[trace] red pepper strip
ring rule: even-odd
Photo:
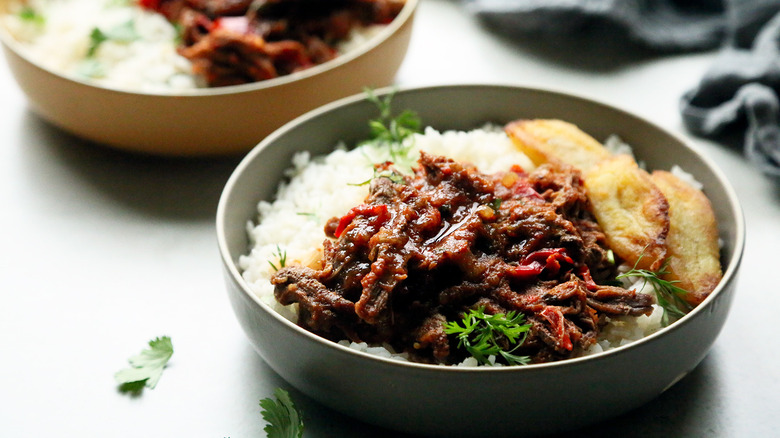
[[[590,271],[587,265],[583,265],[579,268],[578,272],[581,277],[585,282],[585,286],[591,291],[596,291],[598,288],[598,286],[592,278]]]
[[[515,276],[523,280],[528,280],[539,275],[545,270],[552,275],[556,275],[560,270],[562,261],[573,265],[573,260],[566,253],[565,248],[556,248],[554,249],[544,249],[533,252],[527,255],[511,273]]]
[[[573,345],[569,336],[565,329],[564,317],[559,308],[552,306],[548,306],[542,310],[539,314],[543,317],[550,323],[558,341],[558,346],[568,351],[573,350]]]
[[[536,191],[526,178],[522,177],[527,174],[519,165],[513,165],[510,171],[520,176],[514,183],[511,188],[512,192],[516,199],[528,198],[543,199],[540,194]]]
[[[162,0],[138,0],[138,3],[141,7],[156,11],[160,9],[160,4]]]
[[[527,264],[521,264],[515,267],[510,273],[515,277],[521,280],[530,280],[536,277],[541,274],[544,268],[544,265],[537,261],[532,262]]]
[[[375,216],[375,221],[371,225],[378,228],[390,218],[388,211],[387,205],[383,204],[376,205],[362,204],[353,208],[345,215],[340,220],[334,234],[336,238],[340,237],[347,227],[358,215],[371,216]]]

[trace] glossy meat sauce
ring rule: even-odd
[[[484,306],[486,313],[522,312],[531,327],[523,345],[514,353],[530,356],[534,364],[574,357],[595,343],[604,315],[638,315],[651,313],[652,297],[609,285],[616,273],[599,226],[591,216],[580,173],[573,168],[544,165],[528,175],[520,168],[494,174],[483,174],[474,167],[423,153],[413,175],[374,178],[366,201],[340,218],[333,218],[327,223],[323,258],[315,268],[295,265],[282,268],[272,277],[277,300],[283,304],[299,303],[299,325],[328,339],[387,344],[421,362],[450,364],[462,361],[467,353],[456,349],[457,341],[443,332],[445,321],[460,321],[465,310]],[[378,174],[393,172],[391,163],[379,165]]]

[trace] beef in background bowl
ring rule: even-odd
[[[669,133],[623,111],[580,98],[548,91],[506,86],[468,85],[401,90],[393,98],[393,108],[415,110],[426,124],[441,130],[481,128],[486,122],[501,124],[521,118],[556,118],[570,121],[601,140],[615,133],[634,147],[635,154],[651,168],[667,169],[676,163],[699,179],[712,202],[719,223],[724,276],[719,286],[703,303],[675,324],[628,346],[600,354],[553,363],[516,367],[486,368],[461,368],[398,362],[355,351],[313,335],[280,316],[251,292],[236,263],[248,250],[247,223],[255,219],[257,202],[272,198],[293,155],[302,145],[314,155],[326,154],[341,140],[351,145],[367,137],[366,120],[376,109],[360,95],[327,105],[287,124],[259,145],[240,164],[226,186],[218,209],[217,230],[231,303],[252,344],[273,369],[299,389],[323,403],[362,420],[393,429],[429,435],[478,436],[485,430],[474,428],[475,422],[494,425],[498,435],[521,431],[532,434],[576,428],[620,414],[651,400],[694,368],[706,354],[720,330],[730,307],[734,281],[744,245],[744,227],[741,212],[730,186],[709,161]]]

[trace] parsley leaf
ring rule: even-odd
[[[301,415],[287,392],[281,388],[277,388],[274,393],[277,401],[270,398],[265,398],[260,400],[259,404],[262,409],[261,413],[264,420],[268,422],[264,429],[268,438],[302,438],[304,426]]]
[[[87,51],[87,58],[93,58],[99,46],[108,39],[108,36],[102,31],[99,28],[95,27],[90,34],[90,44]]]
[[[140,37],[135,28],[135,23],[131,20],[128,21],[116,26],[105,32],[97,27],[93,28],[90,34],[90,44],[87,51],[87,58],[93,58],[101,44],[109,40],[126,43],[139,39]]]
[[[44,16],[31,7],[29,6],[23,6],[20,12],[19,11],[19,16],[22,20],[33,23],[38,26],[45,24],[45,20]]]
[[[444,333],[457,335],[459,341],[458,348],[464,348],[481,364],[490,364],[490,356],[502,357],[510,365],[523,365],[529,363],[530,359],[528,356],[520,356],[511,354],[524,342],[531,324],[521,324],[524,318],[523,314],[513,311],[491,315],[484,313],[484,306],[476,309],[471,309],[464,315],[461,326],[457,321],[445,323]]]
[[[171,339],[167,336],[155,338],[148,343],[150,349],[142,350],[139,354],[129,358],[130,367],[121,370],[115,374],[115,378],[120,385],[120,390],[124,392],[139,392],[145,387],[153,389],[159,380],[164,369],[173,354],[173,349]]]
[[[663,327],[667,326],[672,322],[688,313],[693,308],[683,298],[688,292],[676,285],[679,282],[675,280],[666,280],[661,277],[669,275],[668,266],[669,259],[666,259],[658,271],[654,271],[643,269],[637,269],[636,264],[633,268],[626,272],[617,276],[616,279],[621,279],[631,277],[637,277],[643,279],[643,289],[646,284],[650,283],[654,290],[658,304],[663,308],[664,312],[661,321]],[[642,258],[641,254],[636,263]]]

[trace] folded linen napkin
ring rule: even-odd
[[[493,30],[509,35],[544,35],[576,39],[584,32],[598,28],[601,36],[615,42],[651,50],[657,53],[674,53],[718,49],[722,51],[697,87],[682,96],[680,110],[685,125],[694,134],[719,140],[736,135],[743,136],[745,153],[764,173],[780,176],[780,43],[780,14],[780,1],[776,0],[462,0],[465,6]]]

